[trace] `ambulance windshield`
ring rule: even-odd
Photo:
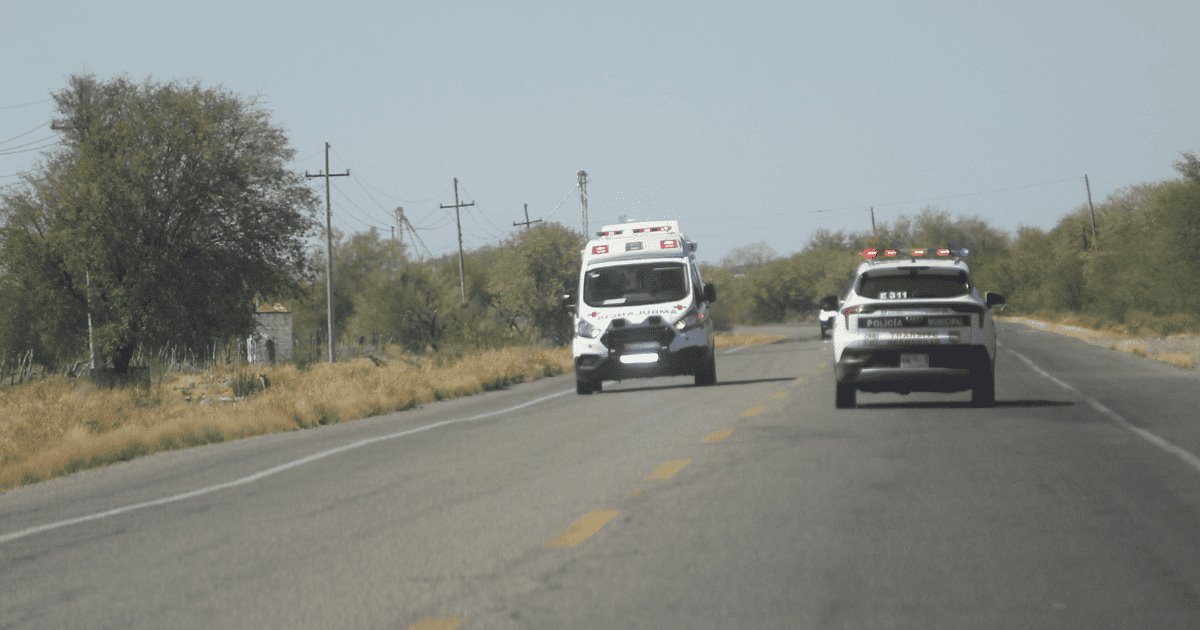
[[[685,265],[677,263],[639,263],[590,269],[586,272],[583,293],[584,302],[592,307],[613,306],[628,306],[681,301],[689,294]]]

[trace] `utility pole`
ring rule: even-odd
[[[464,256],[460,212],[460,208],[474,206],[474,202],[466,203],[461,203],[459,199],[458,182],[458,177],[454,178],[455,204],[451,205],[440,204],[442,209],[454,208],[456,213],[456,219],[458,239],[460,276],[460,287],[461,301],[462,305],[466,305],[465,294],[465,261]]]
[[[588,175],[586,171],[581,170],[577,172],[577,180],[580,192],[582,211],[582,222],[583,232],[585,240],[589,238],[588,221],[588,210],[587,191]]]
[[[335,342],[333,308],[333,258],[331,212],[330,177],[350,176],[349,169],[342,173],[329,173],[329,152],[331,145],[326,141],[325,146],[325,170],[316,174],[305,173],[305,178],[321,177],[325,178],[325,191],[327,214],[327,314],[328,338],[328,359],[330,363],[335,363]]]
[[[528,205],[526,202],[524,205],[524,210],[525,222],[513,222],[513,226],[524,225],[527,231],[532,223],[539,223],[544,220],[540,219],[530,221],[528,211]]]
[[[1094,207],[1092,201],[1092,197],[1090,187],[1090,183],[1087,173],[1084,177],[1089,209],[1091,218],[1092,238],[1094,245],[1098,247],[1096,219]]]
[[[396,222],[396,226],[401,228],[398,246],[401,248],[403,247],[403,229],[406,220],[403,206],[399,206],[395,208]],[[395,227],[393,227],[393,239],[395,242]]]
[[[873,207],[870,207],[870,214],[872,230],[872,235],[877,235],[875,216],[874,212]]]

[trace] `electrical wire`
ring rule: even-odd
[[[349,213],[357,221],[368,227],[390,229],[393,224],[384,224],[376,223],[374,218],[370,213],[359,206],[336,185],[331,182],[331,188],[339,193],[339,207]],[[358,211],[356,212],[351,211],[348,207],[340,205],[341,200],[351,207]]]
[[[7,105],[0,106],[0,110],[8,110],[15,109],[37,105],[49,102],[52,100],[51,98],[41,99],[41,100],[22,103]]]
[[[377,193],[391,200],[406,203],[424,203],[435,200],[446,191],[443,191],[432,197],[425,199],[403,199],[388,193],[359,175],[356,179],[361,185],[365,185],[375,189]],[[353,167],[336,149],[331,146],[330,149],[332,153],[346,164],[348,169]]]
[[[547,220],[557,212],[567,200],[575,191],[579,189],[578,184],[575,184],[563,197],[558,204],[543,218]]]
[[[44,127],[48,126],[51,122],[47,121],[29,130],[18,135],[4,140],[0,140],[0,146],[1,146],[10,142],[31,134]]]
[[[14,147],[6,150],[0,151],[0,156],[21,154],[34,152],[50,148],[61,144],[61,140],[57,140],[40,146],[35,146],[24,149],[17,149]],[[29,146],[28,144],[18,146]],[[44,139],[35,142],[45,141]]]

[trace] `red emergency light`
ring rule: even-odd
[[[876,258],[879,254],[878,250],[874,248],[868,248],[861,251],[864,258],[868,260],[872,260]]]
[[[660,242],[661,249],[675,249],[679,247],[678,240],[674,239],[667,239]]]
[[[603,254],[607,254],[610,248],[606,245],[597,245],[592,248],[592,255]]]

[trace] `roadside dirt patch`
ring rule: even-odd
[[[1166,337],[1136,337],[1095,330],[1078,326],[1022,317],[1003,317],[1002,321],[1022,324],[1035,329],[1073,337],[1089,343],[1133,354],[1142,357],[1156,360],[1187,369],[1196,369],[1200,364],[1200,335],[1190,334],[1173,335]]]

